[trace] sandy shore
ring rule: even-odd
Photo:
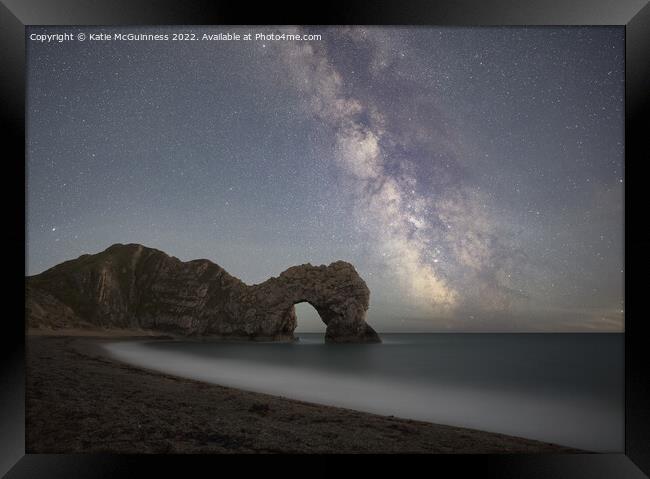
[[[359,412],[218,386],[141,369],[110,359],[97,344],[113,339],[155,339],[157,334],[145,331],[29,331],[26,343],[26,453],[114,452],[119,453],[563,453],[577,451],[559,446],[516,437]]]

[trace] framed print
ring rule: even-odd
[[[18,310],[6,320],[9,345],[3,350],[3,471],[9,477],[110,477],[159,468],[185,470],[190,462],[212,467],[225,455],[414,455],[455,473],[504,477],[642,477],[649,471],[648,386],[643,321],[631,296],[631,274],[644,269],[631,259],[639,235],[629,232],[630,196],[645,149],[650,8],[642,2],[548,2],[346,3],[346,10],[329,6],[317,14],[263,9],[249,12],[228,2],[156,5],[4,2],[1,35],[6,57],[2,86],[6,131],[14,148],[6,178],[12,195],[23,194],[25,208],[10,208],[9,242],[24,244],[24,256],[9,253],[16,276],[5,296]]]

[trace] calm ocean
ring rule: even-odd
[[[383,344],[353,345],[323,344],[323,334],[302,333],[297,343],[247,343],[154,341],[106,343],[105,347],[119,360],[160,371],[242,389],[370,412],[508,434],[599,452],[622,452],[624,448],[624,334],[485,334],[382,334]]]

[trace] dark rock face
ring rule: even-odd
[[[117,244],[98,254],[84,256],[60,264],[40,274],[26,278],[26,313],[28,326],[61,328],[94,326],[120,328],[143,328],[191,336],[211,336],[265,340],[293,339],[296,320],[294,305],[306,301],[315,308],[326,325],[326,342],[380,342],[379,336],[365,321],[369,300],[369,290],[352,265],[342,261],[320,266],[305,265],[295,266],[260,284],[249,286],[208,260],[181,261],[160,251],[135,244],[123,245]]]

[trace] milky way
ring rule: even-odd
[[[184,259],[209,258],[249,283],[259,282],[296,263],[322,264],[341,259],[353,262],[372,290],[369,319],[381,331],[477,330],[620,331],[623,324],[623,30],[619,28],[193,28],[195,33],[272,32],[321,34],[315,41],[107,42],[28,43],[28,274],[36,273],[62,261],[121,242],[139,242]],[[175,32],[174,27],[173,28],[97,29],[93,31]],[[36,33],[80,32],[78,28],[31,28]]]

